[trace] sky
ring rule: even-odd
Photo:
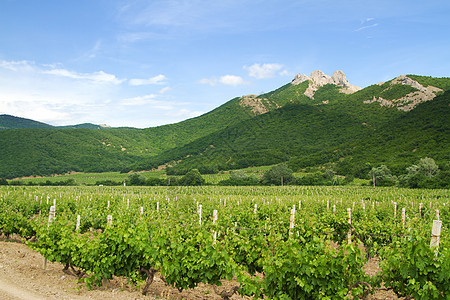
[[[389,80],[403,74],[412,74],[442,77],[450,77],[450,1],[446,0],[343,0],[339,1],[317,0],[92,0],[64,1],[60,0],[0,0],[0,113],[32,119],[54,125],[70,125],[84,123],[104,124],[115,127],[126,126],[144,128],[174,123],[203,114],[238,96],[268,92],[290,82],[297,73],[309,75],[315,69],[330,75],[337,70],[342,70],[351,84],[362,87]]]

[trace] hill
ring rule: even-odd
[[[342,172],[364,177],[373,164],[385,163],[398,170],[404,171],[404,167],[423,157],[431,155],[441,161],[445,161],[445,153],[449,154],[448,131],[444,120],[448,120],[448,109],[445,105],[449,94],[443,90],[448,89],[450,80],[446,78],[439,79],[420,76],[414,76],[415,80],[410,80],[410,76],[400,76],[390,81],[374,85],[350,94],[343,93],[339,85],[327,83],[315,90],[311,98],[306,99],[304,94],[296,93],[294,83],[260,97],[279,97],[285,99],[287,105],[276,110],[245,121],[236,126],[232,126],[189,144],[182,148],[172,150],[151,160],[159,164],[172,160],[168,173],[183,174],[189,169],[195,167],[206,173],[230,169],[286,162],[295,170],[306,167],[342,161],[336,168]],[[420,150],[412,148],[408,149],[407,144],[421,144]],[[425,85],[427,80],[434,83]],[[364,151],[364,149],[375,149],[372,151]],[[305,92],[311,87],[311,80],[309,85]],[[384,150],[385,144],[390,146]],[[436,145],[436,140],[442,141]],[[301,76],[297,75],[295,81]]]
[[[1,114],[3,115],[0,115],[0,130],[10,129],[29,128],[42,128],[49,129],[54,128],[53,126],[40,122],[24,118],[17,117],[5,114]]]
[[[264,165],[287,161],[292,167],[299,168],[339,161],[361,163],[365,157],[374,164],[379,161],[390,161],[386,156],[375,156],[361,150],[370,145],[371,140],[381,141],[389,135],[393,144],[406,142],[400,133],[391,135],[403,126],[401,120],[435,129],[433,122],[438,119],[426,118],[420,122],[414,118],[423,118],[425,114],[438,114],[443,121],[449,112],[443,105],[438,112],[432,104],[445,102],[448,96],[444,91],[450,89],[450,79],[408,75],[360,89],[348,83],[343,72],[337,71],[331,77],[315,70],[310,77],[298,74],[293,81],[271,92],[261,95],[251,95],[235,98],[206,114],[179,123],[144,129],[126,128],[112,128],[97,131],[98,125],[84,124],[76,126],[91,128],[63,129],[29,120],[19,129],[0,130],[0,176],[9,178],[33,175],[44,175],[74,171],[92,172],[151,169],[163,164],[170,164],[169,172],[181,174],[194,167],[206,173],[249,166]],[[390,160],[398,159],[402,162],[413,159],[404,153],[405,148],[395,147],[395,153]],[[448,132],[425,132],[420,128],[410,127],[417,131],[413,139],[421,139],[421,131],[429,136],[448,134]],[[448,152],[448,144],[444,141],[436,152],[443,153]],[[411,157],[423,155],[423,151],[416,150]],[[338,167],[344,172],[345,164],[341,162]],[[43,127],[23,128],[35,124]],[[387,152],[378,146],[377,151]],[[428,113],[419,112],[427,108]],[[427,107],[422,102],[431,103]],[[10,124],[4,128],[13,128]],[[427,149],[431,147],[425,146],[420,148]]]

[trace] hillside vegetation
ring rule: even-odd
[[[304,168],[330,164],[341,174],[365,177],[370,168],[383,163],[395,170],[399,170],[425,156],[433,157],[440,164],[449,160],[448,127],[449,93],[450,79],[410,75],[399,77],[387,82],[370,86],[351,94],[341,93],[338,85],[326,84],[317,88],[312,97],[305,94],[311,87],[311,80],[295,85],[289,83],[271,92],[257,96],[247,96],[235,98],[206,114],[179,123],[144,129],[126,128],[90,129],[76,128],[95,124],[74,125],[70,129],[57,128],[40,122],[4,115],[0,116],[0,127],[8,130],[0,130],[0,177],[12,178],[24,176],[58,174],[71,171],[96,172],[131,170],[147,170],[168,164],[168,173],[181,175],[194,168],[203,173],[215,173],[221,170],[237,169],[253,166],[271,165],[286,161],[295,172]]]

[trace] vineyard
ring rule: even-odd
[[[156,275],[179,291],[194,288],[200,283],[213,284],[215,293],[227,300],[234,294],[253,298],[288,299],[334,299],[365,298],[378,290],[392,290],[397,296],[409,299],[450,299],[450,250],[449,227],[450,221],[449,190],[415,190],[391,188],[349,187],[123,187],[40,187],[7,186],[0,189],[0,232],[5,237],[19,236],[33,249],[42,254],[48,261],[63,263],[65,273],[75,276],[89,287],[97,287],[113,277],[123,277],[140,287],[144,295],[148,292]],[[369,258],[379,258],[380,273],[372,276],[366,275],[363,268]],[[237,285],[227,289],[221,287],[222,280],[233,280]]]

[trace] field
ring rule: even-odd
[[[226,300],[225,288],[219,286],[225,281],[236,285],[227,285],[227,292],[255,298],[292,299],[345,299],[351,296],[364,296],[386,289],[398,295],[420,299],[447,299],[450,294],[450,242],[448,237],[450,217],[448,190],[414,190],[393,188],[347,187],[145,187],[40,187],[11,186],[0,188],[0,230],[4,238],[22,238],[29,246],[52,262],[62,263],[66,273],[80,278],[88,288],[96,289],[110,279],[122,278],[138,286],[143,293],[148,293],[160,278],[165,285],[182,290],[191,290],[200,284],[209,284]],[[439,248],[430,247],[433,220],[440,219],[441,225]],[[364,270],[367,259],[379,259],[380,273],[368,275]],[[51,206],[56,208],[54,217],[48,217]]]

